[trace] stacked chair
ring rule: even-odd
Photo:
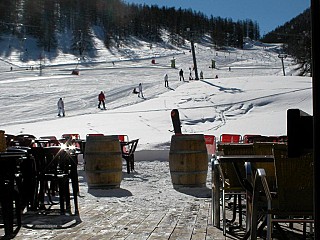
[[[34,135],[25,134],[15,136],[11,135],[6,135],[7,148],[7,152],[18,152],[26,154],[26,158],[19,167],[22,177],[18,187],[19,187],[22,197],[20,201],[22,209],[26,208],[33,211],[46,211],[50,210],[52,205],[60,204],[60,214],[71,213],[69,181],[71,181],[74,203],[74,214],[79,215],[78,204],[78,196],[79,192],[77,168],[77,154],[75,148],[68,148],[73,144],[69,138],[58,141],[54,136],[44,137],[37,139]],[[53,200],[58,195],[58,202]]]

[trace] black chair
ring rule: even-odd
[[[0,161],[1,165],[0,172],[0,197],[1,211],[5,233],[5,238],[14,238],[14,225],[16,224],[15,232],[17,233],[21,227],[21,214],[22,210],[21,205],[21,195],[19,185],[21,174],[19,167],[23,160],[25,154],[17,153],[11,153],[5,152],[0,154]]]
[[[36,137],[34,135],[26,134],[15,135],[13,142],[13,145],[27,147],[32,147],[34,145]]]
[[[24,154],[24,159],[17,166],[16,170],[18,174],[19,178],[17,180],[17,186],[19,190],[21,197],[21,208],[23,211],[26,207],[28,211],[37,209],[37,165],[36,160],[30,151],[32,149],[28,147],[19,146],[7,147],[7,152],[12,154],[17,153]]]
[[[61,147],[43,147],[44,155],[44,160],[39,171],[39,183],[40,181],[39,196],[40,208],[45,209],[44,198],[46,193],[51,204],[55,204],[52,199],[54,195],[59,195],[60,212],[64,215],[66,212],[71,213],[70,195],[69,180],[71,180],[73,193],[74,203],[75,208],[74,212],[77,216],[79,214],[78,205],[78,198],[79,191],[77,169],[77,156],[73,152],[66,149],[62,149]]]
[[[139,139],[137,139],[127,142],[120,142],[122,153],[122,157],[126,160],[127,168],[127,173],[129,173],[134,170],[134,153],[136,149]]]

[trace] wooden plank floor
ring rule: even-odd
[[[39,229],[22,227],[15,238],[19,240],[38,239],[71,240],[72,239],[82,240],[107,239],[145,240],[143,239],[156,240],[178,239],[207,240],[240,239],[242,234],[231,236],[232,235],[223,236],[222,230],[212,226],[211,217],[211,173],[209,169],[208,174],[207,187],[197,189],[178,191],[172,188],[170,173],[167,161],[140,161],[136,163],[136,172],[129,174],[123,172],[123,178],[120,189],[100,190],[92,190],[88,189],[84,172],[80,166],[79,170],[80,192],[79,204],[80,208],[80,217],[68,216],[68,220],[80,220],[78,223],[66,228],[60,229]],[[30,219],[23,218],[24,225],[29,224],[37,226],[41,226],[41,219],[45,220],[47,226],[55,224],[58,218],[44,215],[45,216],[36,216]],[[3,227],[0,230],[0,236],[4,234]]]

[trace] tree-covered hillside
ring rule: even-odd
[[[305,75],[307,73],[311,73],[311,13],[309,8],[306,11],[289,21],[284,24],[284,25],[277,28],[263,37],[262,41],[270,43],[283,43],[283,52],[288,54],[294,57],[297,62],[301,67],[301,75]]]
[[[183,44],[185,40],[192,37],[195,41],[199,38],[205,35],[211,36],[212,44],[217,47],[227,45],[242,48],[244,36],[256,40],[260,38],[258,24],[249,19],[235,22],[231,19],[211,16],[209,17],[200,12],[196,12],[190,9],[179,9],[163,7],[131,4],[128,4],[120,0],[17,0],[1,0],[0,5],[0,38],[9,35],[22,40],[28,36],[35,39],[39,47],[48,52],[53,52],[59,49],[64,49],[64,51],[74,51],[81,55],[85,51],[90,51],[93,45],[93,41],[94,29],[98,28],[100,33],[99,37],[104,41],[106,47],[118,46],[130,36],[135,36],[150,42],[157,42],[162,41],[161,36],[161,31],[166,30],[169,34],[171,43],[177,45]],[[59,46],[58,38],[66,35],[70,36],[70,46]]]

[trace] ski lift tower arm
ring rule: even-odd
[[[282,64],[283,74],[285,77],[285,72],[284,63],[283,59],[286,58],[287,58],[287,54],[279,54],[278,56],[281,60]]]

